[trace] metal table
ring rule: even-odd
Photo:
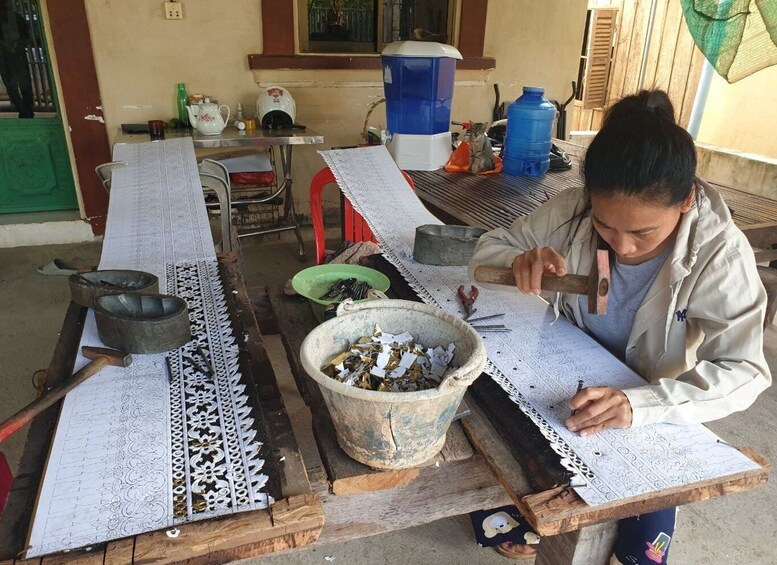
[[[227,127],[219,135],[202,135],[196,129],[174,130],[165,130],[166,139],[181,137],[191,137],[195,148],[210,149],[249,148],[267,148],[271,151],[277,147],[279,152],[283,179],[272,195],[255,198],[236,200],[233,204],[243,205],[267,203],[280,196],[284,198],[284,211],[280,226],[272,228],[239,233],[238,238],[275,233],[283,231],[294,230],[297,238],[299,258],[305,260],[305,252],[299,224],[292,197],[292,150],[295,145],[324,144],[324,136],[309,130],[274,131],[258,129],[240,131],[233,127]],[[149,134],[126,134],[119,130],[113,143],[149,142]]]

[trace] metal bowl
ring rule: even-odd
[[[488,231],[480,227],[445,225],[429,225],[417,226],[415,237],[413,259],[419,263],[444,266],[463,266],[468,264],[474,252],[475,247],[480,236]]]
[[[149,295],[128,293],[105,296],[99,298],[95,307],[95,316],[99,337],[106,346],[130,353],[159,353],[180,347],[191,339],[191,334],[187,304],[183,299],[173,296],[153,294]]]
[[[158,294],[159,290],[158,278],[154,275],[146,272],[130,270],[100,270],[78,274],[69,275],[69,284],[71,292],[71,299],[79,305],[87,307],[95,307],[99,297],[124,293]]]

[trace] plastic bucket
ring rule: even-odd
[[[306,371],[319,385],[334,425],[339,445],[350,457],[364,464],[381,469],[399,469],[416,466],[435,456],[442,448],[448,428],[467,388],[481,373],[487,360],[485,347],[480,336],[468,323],[438,308],[421,303],[399,300],[375,300],[359,303],[343,303],[338,309],[338,316],[321,324],[308,334],[301,347],[301,361]],[[452,364],[455,368],[436,389],[413,392],[381,392],[362,389],[341,383],[324,374],[320,369],[364,335],[373,335],[376,324],[386,333],[399,334],[407,330],[424,347],[446,346],[451,342],[456,345]]]

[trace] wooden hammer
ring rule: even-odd
[[[82,348],[82,354],[91,361],[69,379],[55,387],[23,408],[0,425],[0,442],[5,440],[38,415],[77,386],[95,374],[107,365],[126,367],[131,364],[132,358],[130,354],[111,349],[86,346]]]
[[[562,276],[547,273],[542,275],[541,289],[548,291],[586,295],[588,296],[588,310],[589,314],[605,315],[607,310],[610,278],[609,256],[607,250],[597,250],[596,260],[592,265],[589,276],[571,274]],[[516,286],[513,270],[509,268],[490,267],[481,265],[475,268],[474,275],[477,282]]]

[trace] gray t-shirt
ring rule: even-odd
[[[584,295],[579,298],[579,304],[586,329],[598,342],[621,360],[625,359],[625,352],[632,326],[637,312],[644,298],[672,249],[671,245],[661,254],[638,265],[628,265],[615,261],[611,268],[610,289],[606,315],[594,315],[588,313],[588,300]]]

